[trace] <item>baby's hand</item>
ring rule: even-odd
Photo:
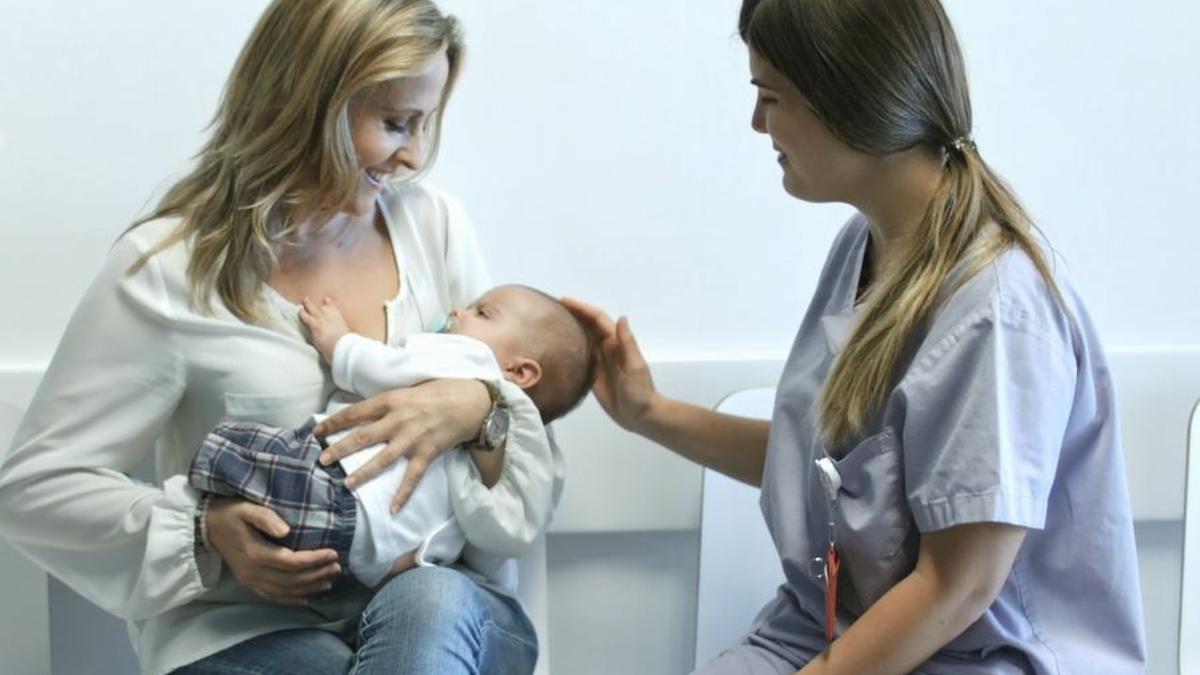
[[[311,341],[326,362],[330,363],[332,359],[334,348],[340,338],[350,332],[349,328],[342,314],[330,298],[326,298],[319,304],[305,297],[299,313],[300,320],[310,329]]]

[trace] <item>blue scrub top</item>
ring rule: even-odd
[[[847,224],[834,244],[782,375],[772,422],[760,503],[788,580],[760,617],[743,645],[767,652],[798,669],[824,648],[824,583],[814,576],[812,559],[825,553],[830,515],[835,522],[842,565],[838,634],[915,568],[919,534],[968,523],[1001,521],[1029,529],[1001,594],[981,618],[919,669],[928,674],[1143,673],[1146,654],[1135,545],[1111,378],[1098,338],[1079,297],[1060,273],[1055,280],[1070,309],[1065,312],[1024,252],[1008,251],[957,289],[916,334],[902,373],[877,420],[858,441],[832,453],[842,484],[832,509],[814,461],[828,455],[816,427],[818,394],[856,319],[855,298],[870,234],[865,219],[858,215]]]

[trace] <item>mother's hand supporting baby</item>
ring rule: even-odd
[[[296,551],[268,542],[263,536],[283,537],[288,531],[288,525],[271,509],[239,499],[217,497],[207,503],[204,521],[207,527],[207,537],[211,545],[242,584],[266,600],[289,605],[303,605],[308,597],[329,589],[333,578],[340,572],[337,552],[331,549]]]
[[[351,489],[371,479],[402,457],[409,459],[404,477],[391,505],[393,512],[398,510],[408,499],[430,464],[445,451],[477,437],[491,403],[487,388],[477,380],[441,379],[429,381],[413,387],[393,390],[351,405],[321,422],[314,433],[321,438],[349,428],[358,427],[345,438],[327,448],[320,458],[322,464],[329,465],[366,447],[379,443],[386,443],[386,447],[346,480]]]

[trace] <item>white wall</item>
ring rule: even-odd
[[[466,22],[472,57],[447,121],[443,155],[433,179],[461,196],[476,219],[496,280],[522,280],[632,315],[642,346],[657,360],[755,354],[780,355],[787,349],[831,237],[847,214],[844,207],[803,205],[783,195],[769,142],[748,129],[753,94],[734,29],[738,0],[443,0]],[[946,0],[967,53],[974,93],[977,141],[984,155],[1014,183],[1064,256],[1110,347],[1200,345],[1200,312],[1194,262],[1200,243],[1190,197],[1200,179],[1200,47],[1192,34],[1200,6],[1175,0],[1067,2]],[[0,368],[46,362],[71,310],[113,239],[182,171],[199,144],[229,68],[264,0],[41,2],[0,0],[0,305],[9,319],[0,323]],[[694,554],[684,544],[638,554],[635,531],[614,558],[626,558],[630,589],[661,592],[672,615],[653,615],[651,631],[690,620],[684,591],[672,585],[647,583],[649,570],[695,576]],[[600,551],[581,534],[565,533],[551,543],[551,581],[589,578],[586,554]],[[690,646],[668,642],[645,647],[655,664],[679,663]],[[560,603],[579,596],[566,580]]]
[[[785,351],[844,207],[803,205],[783,195],[769,142],[748,130],[752,96],[742,47],[733,35],[737,0],[503,0],[447,0],[467,25],[472,60],[449,114],[444,153],[434,179],[461,195],[475,216],[498,279],[519,278],[632,314],[643,345],[651,352]],[[1200,317],[1189,254],[1200,247],[1200,228],[1188,227],[1200,134],[1200,48],[1190,34],[1200,8],[1173,0],[1124,3],[948,2],[968,55],[977,112],[977,139],[984,155],[1013,181],[1069,262],[1105,335],[1112,344],[1194,344]],[[75,300],[110,242],[185,166],[198,145],[236,51],[264,2],[255,0],[162,3],[145,0],[23,2],[0,0],[0,204],[4,204],[0,303],[22,319],[22,330],[0,334],[0,360],[44,362]]]

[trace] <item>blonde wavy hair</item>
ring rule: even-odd
[[[917,230],[911,251],[894,272],[872,284],[865,298],[862,316],[831,372],[820,397],[820,426],[830,447],[841,448],[862,434],[893,388],[910,338],[952,291],[1008,249],[1018,248],[1029,257],[1058,301],[1065,306],[1031,220],[1011,189],[984,161],[971,141],[972,113],[964,62],[951,24],[939,0],[743,0],[739,24],[741,38],[798,88],[822,123],[840,140],[859,151],[880,156],[921,146],[942,156],[945,166],[940,182]],[[965,272],[947,284],[951,271],[965,261]]]
[[[440,138],[442,113],[461,66],[464,50],[459,23],[429,0],[274,0],[261,17],[233,68],[211,128],[211,137],[196,158],[196,168],[172,186],[151,214],[133,224],[130,230],[157,218],[176,216],[182,219],[172,234],[141,258],[133,269],[143,266],[153,255],[184,239],[193,243],[187,273],[196,305],[211,310],[213,289],[232,313],[246,322],[261,322],[260,291],[278,264],[272,243],[286,239],[298,228],[297,212],[347,202],[357,191],[362,175],[351,136],[349,104],[356,94],[388,80],[417,73],[433,57],[445,51],[449,62],[449,77],[438,114],[431,122],[433,142],[426,168],[435,157]]]

